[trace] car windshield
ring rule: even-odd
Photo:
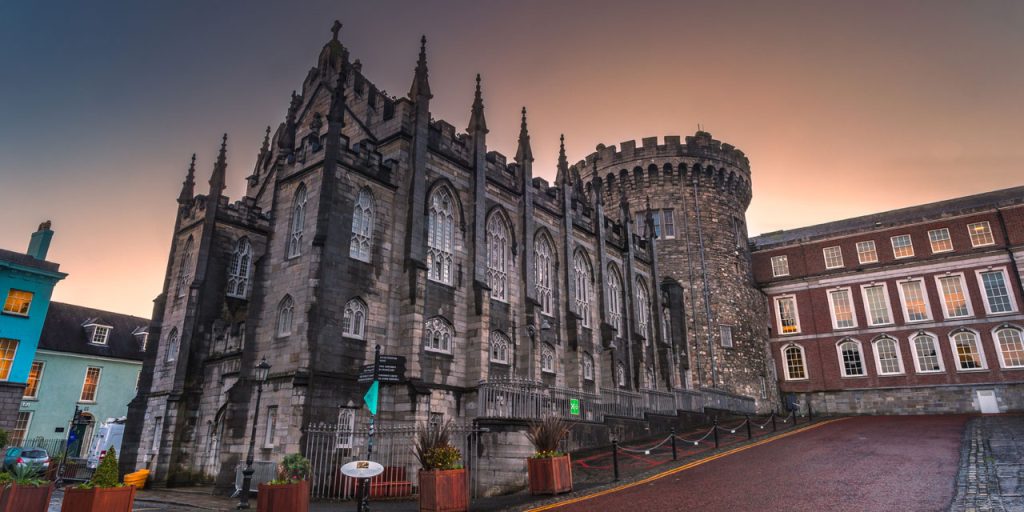
[[[26,450],[22,452],[22,456],[28,458],[44,458],[47,456],[47,452],[44,450]]]

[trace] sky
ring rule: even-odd
[[[192,153],[197,153],[200,190],[204,191],[222,133],[229,133],[229,195],[237,200],[252,169],[266,127],[283,121],[290,92],[299,87],[338,18],[344,25],[339,36],[371,80],[394,96],[408,92],[421,34],[427,35],[433,115],[463,129],[468,123],[475,73],[482,73],[490,148],[514,156],[520,107],[528,107],[535,174],[554,180],[559,133],[564,133],[571,163],[603,144],[693,133],[699,124],[719,139],[743,150],[751,160],[754,199],[746,215],[751,235],[1024,184],[1020,163],[1024,157],[1024,2],[1014,1],[677,1],[355,1],[276,2],[259,0],[104,2],[0,0],[0,247],[22,251],[39,223],[50,218],[56,233],[49,257],[70,274],[55,290],[54,300],[149,317],[163,279],[180,184]]]

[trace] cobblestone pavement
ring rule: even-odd
[[[957,494],[950,508],[951,512],[1024,512],[1024,415],[981,416],[971,420],[964,432],[957,483]]]

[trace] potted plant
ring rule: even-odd
[[[51,496],[54,489],[54,485],[39,477],[43,471],[40,465],[22,465],[15,467],[11,473],[0,474],[0,512],[47,512]]]
[[[128,512],[132,510],[136,490],[134,486],[126,486],[119,481],[118,466],[115,449],[110,446],[93,475],[89,481],[72,488],[66,488],[64,495],[61,512]]]
[[[451,421],[440,426],[430,427],[423,426],[418,431],[414,444],[414,453],[421,465],[419,473],[419,511],[424,512],[462,512],[468,510],[468,492],[466,472],[461,462],[461,452],[450,443]]]
[[[526,435],[534,447],[536,453],[527,460],[528,466],[528,480],[531,494],[557,494],[572,491],[572,478],[571,461],[568,454],[558,451],[560,441],[567,435],[571,427],[567,421],[557,417],[547,417],[541,421],[531,424]]]
[[[267,483],[261,483],[258,487],[258,504],[257,509],[262,512],[307,512],[309,507],[310,493],[310,486],[308,480],[310,473],[310,462],[300,454],[290,454],[285,457],[279,467],[278,478]]]

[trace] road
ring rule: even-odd
[[[656,480],[555,508],[558,512],[587,511],[638,511],[649,512],[691,510],[714,511],[931,511],[948,509],[954,494],[960,444],[967,416],[905,416],[901,417],[857,417],[845,419],[756,446]]]

